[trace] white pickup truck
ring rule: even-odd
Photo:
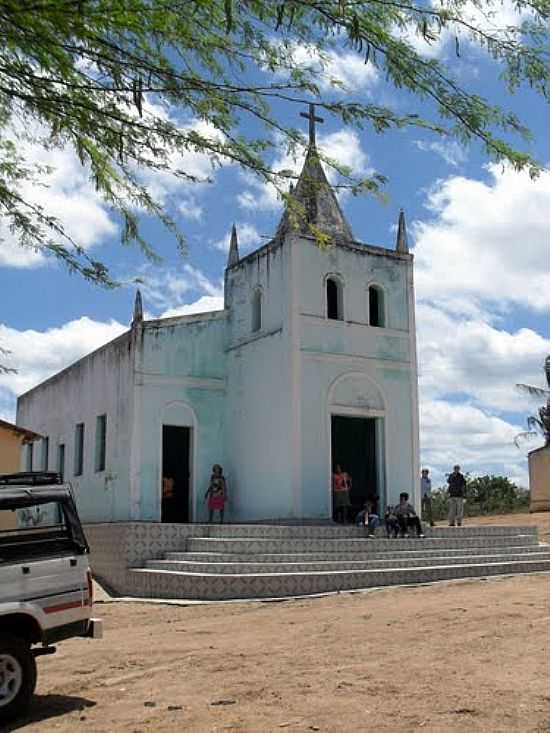
[[[101,638],[102,622],[92,618],[93,591],[88,559],[89,551],[69,485],[63,484],[58,474],[34,472],[0,476],[0,724],[22,713],[30,701],[36,685],[36,656],[55,653],[53,644],[72,637]]]

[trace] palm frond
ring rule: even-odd
[[[521,448],[521,441],[532,440],[540,436],[537,431],[526,431],[518,434],[514,439],[514,443],[517,448]]]
[[[525,392],[531,396],[536,397],[543,397],[550,396],[550,390],[530,385],[522,384],[516,384],[516,386],[520,391]]]
[[[527,425],[530,431],[535,432],[544,430],[544,425],[541,419],[534,416],[529,416],[527,419]]]

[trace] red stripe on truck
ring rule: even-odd
[[[44,612],[47,614],[69,610],[75,608],[79,608],[83,605],[81,601],[74,601],[74,602],[57,605],[44,608]]]

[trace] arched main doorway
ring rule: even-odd
[[[385,505],[385,407],[382,391],[369,376],[358,372],[343,375],[334,381],[329,392],[330,450],[330,488],[332,504],[332,476],[338,464],[351,477],[350,506],[348,513],[350,522],[368,500],[378,512],[382,512]]]

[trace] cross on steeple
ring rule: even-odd
[[[299,115],[309,120],[309,142],[310,146],[315,146],[316,142],[316,137],[315,122],[323,123],[324,119],[315,115],[315,103],[309,103],[309,112],[305,113],[301,112]]]

